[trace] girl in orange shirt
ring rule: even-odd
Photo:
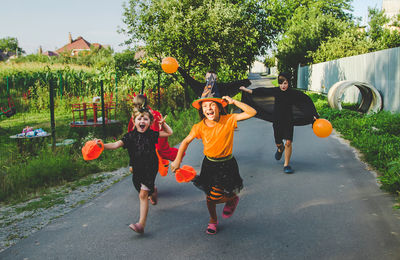
[[[207,205],[210,216],[210,220],[206,230],[207,234],[216,234],[218,221],[216,211],[216,204],[225,203],[222,216],[227,219],[232,216],[239,201],[238,193],[243,187],[242,179],[239,173],[238,165],[232,154],[234,130],[237,128],[237,121],[245,120],[252,117],[256,114],[256,110],[249,106],[228,96],[225,96],[221,98],[207,97],[199,99],[193,102],[192,106],[198,109],[201,121],[193,126],[190,133],[182,142],[179,148],[176,159],[171,164],[171,171],[179,170],[183,155],[194,138],[202,139],[204,147],[204,158],[200,174],[193,181],[195,185],[206,193],[206,197]],[[242,113],[226,114],[224,107],[228,104],[233,104],[242,110]]]

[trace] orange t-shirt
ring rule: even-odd
[[[191,136],[195,138],[202,139],[204,147],[204,154],[209,157],[220,158],[228,156],[232,154],[233,145],[234,129],[237,128],[237,121],[232,113],[228,115],[221,115],[219,121],[215,126],[211,127],[207,126],[204,121],[205,119],[198,123],[193,126],[189,134]]]

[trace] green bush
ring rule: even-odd
[[[322,118],[328,119],[332,124],[336,131],[340,133],[343,138],[349,140],[352,145],[360,151],[364,160],[376,170],[379,174],[378,178],[382,184],[381,188],[390,192],[400,192],[400,115],[391,113],[386,111],[381,111],[378,113],[368,114],[364,114],[348,109],[338,110],[329,108],[325,97],[316,95],[310,95],[316,105],[317,110]]]
[[[0,197],[0,201],[10,198],[20,198],[38,190],[39,188],[48,187],[58,184],[65,181],[71,181],[79,178],[85,175],[99,171],[99,167],[94,164],[87,164],[81,159],[65,150],[60,150],[54,153],[49,149],[43,149],[38,157],[32,157],[27,161],[11,165],[6,172],[2,172],[0,176],[1,182]]]

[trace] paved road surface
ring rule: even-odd
[[[321,139],[316,137],[309,126],[295,127],[292,167],[297,171],[292,175],[283,174],[282,163],[274,159],[274,149],[272,124],[253,118],[239,123],[239,129],[235,134],[234,154],[237,159],[245,185],[238,208],[233,217],[227,220],[220,218],[219,234],[212,236],[205,234],[208,216],[203,193],[190,184],[178,184],[171,173],[166,177],[158,177],[157,182],[159,189],[159,205],[150,207],[148,222],[144,235],[138,235],[129,229],[128,225],[138,219],[139,200],[128,177],[85,205],[60,218],[12,247],[0,253],[0,259],[280,259],[400,259],[400,211],[392,209],[395,198],[379,189],[374,174],[368,171],[365,165],[358,160],[355,151],[333,134],[329,138]],[[195,140],[189,147],[183,162],[199,169],[202,158],[202,144]],[[258,84],[263,79],[253,79]],[[222,212],[222,204],[217,209]]]

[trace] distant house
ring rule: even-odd
[[[39,46],[38,53],[39,55],[50,56],[48,57],[55,56],[59,56],[56,52],[50,51],[43,52],[42,47],[43,46]]]
[[[66,53],[70,54],[71,56],[75,56],[79,54],[79,52],[84,51],[90,51],[91,47],[101,48],[103,47],[102,45],[98,43],[94,43],[92,44],[84,39],[83,37],[79,36],[77,39],[73,40],[70,32],[69,35],[69,43],[57,50],[56,51],[57,54]]]
[[[8,51],[10,52],[4,51],[0,51],[0,61],[6,61],[8,60],[17,58],[17,56],[16,52],[14,52]]]
[[[250,72],[253,73],[263,73],[267,72],[267,68],[266,68],[265,64],[259,61],[255,60],[251,66],[250,68]]]
[[[391,30],[395,30],[400,31],[400,27],[395,23],[393,23],[393,19],[395,20],[397,15],[399,15],[400,13],[400,1],[396,0],[383,0],[382,4],[382,8],[385,14],[388,18],[392,20],[387,24],[384,25],[384,27],[389,29]]]
[[[59,56],[59,54],[55,52],[51,51],[47,51],[41,54],[44,54],[42,55],[49,56]]]

